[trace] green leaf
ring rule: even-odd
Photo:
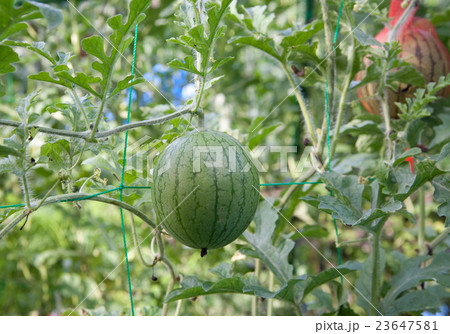
[[[323,70],[324,66],[321,58],[317,57],[318,42],[314,42],[309,45],[308,44],[293,46],[295,47],[290,48],[290,51],[288,55],[288,60],[294,62],[300,62],[302,65],[307,64],[318,68],[315,70]],[[306,78],[306,73],[305,76]]]
[[[69,161],[68,157],[70,153],[70,144],[66,139],[61,139],[56,141],[47,143],[41,146],[40,155],[43,156],[48,157],[48,164],[50,168],[56,171],[67,168]]]
[[[425,80],[423,74],[416,69],[416,68],[409,64],[402,66],[397,70],[388,72],[386,80],[388,86],[392,87],[396,87],[395,82],[399,82],[417,87],[423,87],[425,84]]]
[[[362,45],[366,46],[366,45],[382,47],[383,45],[379,42],[373,37],[369,35],[368,35],[360,29],[359,28],[355,28],[353,34],[354,32],[354,36]]]
[[[360,216],[354,208],[350,205],[343,203],[334,197],[325,195],[325,196],[312,197],[310,196],[301,197],[300,199],[313,206],[327,213],[331,214],[333,219],[339,220],[346,225],[350,226],[355,224],[359,220]]]
[[[110,94],[107,99],[113,98],[112,97],[124,90],[147,81],[143,77],[137,78],[136,79],[133,75],[129,75],[117,83],[116,87],[115,88]]]
[[[224,57],[216,59],[212,62],[212,65],[208,71],[208,74],[212,72],[217,69],[217,68],[234,59],[234,57],[230,56],[228,57]]]
[[[15,156],[22,157],[22,154],[17,150],[13,148],[8,146],[0,145],[0,157],[5,157],[11,155]]]
[[[7,40],[2,43],[5,45],[12,46],[21,47],[25,48],[43,57],[49,61],[55,66],[56,62],[49,52],[45,50],[45,42],[34,42],[31,44],[25,41],[20,42],[11,40]]]
[[[443,252],[434,255],[432,261],[428,266],[421,268],[421,264],[430,258],[429,256],[419,256],[399,262],[400,268],[399,272],[391,278],[389,286],[390,287],[383,300],[380,306],[382,310],[388,310],[395,301],[402,293],[418,286],[423,282],[428,281],[435,281],[443,286],[450,287],[450,271],[449,267],[450,259],[450,253]]]
[[[88,37],[82,40],[81,45],[85,52],[97,58],[99,60],[92,63],[92,68],[100,73],[102,77],[101,82],[102,94],[104,94],[110,79],[113,67],[118,59],[133,40],[132,36],[127,36],[135,27],[140,22],[146,17],[144,13],[151,4],[151,0],[132,0],[129,5],[129,10],[127,19],[124,24],[122,15],[117,15],[108,19],[107,23],[113,31],[109,37],[109,41],[112,47],[109,55],[106,54],[103,37],[97,36]]]
[[[435,190],[433,195],[435,202],[442,203],[438,206],[437,211],[438,215],[445,218],[445,225],[446,227],[450,226],[450,174],[446,173],[435,178],[432,183]]]
[[[396,156],[395,160],[393,164],[394,167],[398,166],[401,163],[406,161],[404,160],[408,157],[412,157],[418,155],[422,153],[422,151],[420,148],[416,147],[413,148],[408,150],[407,150]]]
[[[294,240],[301,238],[325,238],[329,235],[329,231],[325,228],[319,225],[306,225],[293,234],[290,238]]]
[[[220,6],[211,2],[211,6],[207,11],[208,22],[210,33],[209,39],[210,45],[219,38],[223,36],[224,30],[222,32],[218,32],[220,28],[225,28],[227,27],[220,27],[220,23],[223,17],[227,11],[230,4],[231,4],[232,0],[224,0],[220,2]]]
[[[383,133],[377,125],[377,123],[371,120],[367,120],[353,119],[353,120],[342,126],[341,129],[340,133],[343,134],[361,135],[364,134],[383,134]]]
[[[414,290],[409,292],[395,300],[391,305],[387,305],[387,309],[382,311],[384,316],[394,315],[398,315],[403,313],[412,312],[418,312],[429,309],[434,310],[440,308],[443,298],[447,298],[450,297],[450,293],[446,291],[444,287],[437,285],[433,286],[429,286],[424,290]]]
[[[395,200],[403,201],[419,188],[425,183],[431,180],[437,176],[445,173],[438,168],[437,169],[435,162],[428,159],[426,159],[415,164],[415,174],[411,174],[409,170],[409,166],[405,165],[400,165],[395,175],[398,183],[398,189],[396,194],[393,195]]]
[[[293,31],[292,34],[283,38],[280,44],[284,49],[292,48],[293,47],[307,43],[310,38],[322,30],[324,26],[323,21],[317,21],[317,20],[303,27],[302,30],[297,31]]]
[[[358,176],[352,175],[343,175],[333,172],[328,173],[323,173],[321,176],[322,181],[326,183],[336,195],[340,201],[347,204],[359,213],[361,213],[362,198],[362,194],[364,190],[364,185],[358,182]]]
[[[229,43],[243,44],[244,45],[252,46],[263,51],[276,59],[280,61],[282,60],[280,55],[276,51],[274,46],[274,42],[272,38],[261,36],[257,37],[251,36],[237,36],[230,39]]]
[[[91,85],[100,83],[101,79],[93,76],[87,75],[81,72],[77,73],[73,76],[67,71],[61,71],[54,73],[57,77],[62,79],[71,87],[69,83],[71,83],[83,89],[87,92],[95,96],[100,98],[100,94],[93,89]]]
[[[66,80],[56,79],[52,77],[51,76],[49,72],[41,72],[39,73],[28,76],[29,79],[47,82],[53,83],[67,88],[71,88],[71,85]]]
[[[181,299],[191,298],[204,295],[223,293],[236,293],[259,296],[260,297],[269,298],[273,297],[273,293],[266,289],[257,282],[255,277],[247,278],[240,275],[237,275],[232,277],[221,279],[215,282],[203,281],[194,276],[188,276],[183,279],[181,283],[181,288],[173,290],[167,295],[165,302],[170,302]]]
[[[48,28],[51,29],[55,28],[61,23],[63,18],[62,13],[60,10],[53,7],[49,5],[45,4],[35,1],[28,0],[29,3],[37,7],[40,11],[43,17],[46,19]]]
[[[0,74],[8,73],[13,72],[15,71],[15,67],[10,64],[16,62],[20,60],[18,55],[13,49],[9,47],[4,45],[0,45]]]
[[[271,133],[283,123],[279,123],[270,125],[263,127],[261,125],[266,118],[262,116],[257,116],[252,122],[250,126],[249,131],[248,145],[251,151],[257,146]]]
[[[19,7],[15,7],[15,0],[2,0],[0,3],[0,41],[1,41],[12,35],[17,32],[27,28],[27,24],[23,22],[43,17],[39,11],[38,8],[27,2],[25,2]]]
[[[253,247],[256,254],[283,284],[289,281],[293,275],[293,266],[288,263],[288,256],[294,246],[294,242],[289,239],[284,240],[284,242],[276,246],[273,245],[272,240],[272,236],[275,229],[275,224],[278,218],[278,213],[268,201],[262,201],[258,207],[254,217],[254,221],[256,226],[255,233],[251,233],[248,231],[244,232],[244,236]]]
[[[348,273],[360,270],[361,264],[353,261],[349,261],[339,266],[325,270],[316,275],[308,276],[304,276],[293,279],[290,280],[286,283],[274,294],[274,298],[280,299],[294,303],[298,305],[302,302],[307,295],[320,286]]]
[[[178,59],[174,59],[168,63],[168,67],[169,66],[173,68],[185,71],[196,74],[197,75],[203,75],[202,73],[198,71],[194,63],[194,59],[193,56],[189,55],[184,58],[184,62]]]

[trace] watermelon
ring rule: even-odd
[[[158,221],[170,235],[182,243],[190,247],[202,250],[202,257],[210,249],[220,248],[230,243],[241,235],[249,225],[255,213],[259,200],[259,177],[258,172],[248,152],[236,139],[224,133],[214,131],[205,130],[184,135],[178,138],[165,149],[158,159],[153,172],[152,198],[156,215]]]
[[[432,23],[424,18],[414,16],[417,9],[416,7],[408,19],[400,29],[397,38],[402,47],[402,51],[397,57],[408,62],[423,74],[426,82],[437,82],[441,76],[446,76],[450,71],[450,55],[446,48],[439,39]],[[358,95],[362,104],[370,113],[381,114],[381,106],[377,97],[378,87],[378,82],[372,82],[357,89]],[[388,95],[388,103],[391,117],[396,118],[400,110],[395,103],[405,103],[407,98],[413,98],[417,87],[400,83],[398,91],[389,90]],[[402,6],[403,0],[391,0],[389,16],[392,20],[391,25],[395,25],[405,10]],[[384,28],[375,38],[380,42],[384,43],[388,40],[389,28]],[[438,92],[438,96],[448,97],[450,94],[450,86]],[[366,70],[359,72],[356,76],[356,80],[362,80],[366,75]],[[366,67],[370,66],[371,62],[367,57],[363,59]]]

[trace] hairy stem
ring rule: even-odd
[[[372,306],[371,311],[371,315],[377,315],[378,311],[378,306],[380,297],[381,283],[381,269],[380,260],[381,240],[381,236],[383,227],[388,218],[388,216],[378,223],[377,230],[373,234],[371,239],[372,243],[372,266],[371,289],[371,304]]]
[[[251,315],[253,316],[257,316],[258,314],[258,301],[259,297],[257,296],[253,296],[252,301]],[[261,262],[259,259],[255,259],[255,275],[258,281],[259,281],[261,270]]]
[[[155,265],[152,261],[152,263],[146,262],[142,254],[139,241],[137,236],[136,227],[134,219],[134,216],[131,212],[130,215],[131,226],[133,241],[135,246],[136,252],[137,257],[139,261],[143,266],[151,268]]]
[[[279,204],[278,205],[279,208],[283,208],[292,195],[301,185],[290,185],[280,200]],[[311,177],[316,172],[314,168],[310,168],[306,173],[302,175],[294,181],[294,183],[298,183],[303,182]]]
[[[450,227],[447,227],[444,231],[439,234],[427,247],[421,250],[421,255],[426,255],[432,252],[432,250],[436,247],[447,238],[450,233]]]
[[[183,302],[183,299],[181,299],[177,301],[177,304],[174,316],[179,316],[181,311],[181,307]]]
[[[72,87],[71,91],[75,101],[78,107],[82,114],[86,124],[86,128],[89,129],[90,126],[88,118],[83,105],[82,104],[76,92],[74,85],[72,85]],[[72,6],[68,6],[71,8],[72,8]]]
[[[132,213],[141,219],[146,223],[152,227],[157,228],[156,224],[147,216],[141,211],[126,203],[110,197],[98,196],[90,194],[78,192],[69,194],[54,196],[48,198],[40,205],[43,206],[56,203],[65,202],[71,202],[83,200],[89,200],[101,202],[114,205],[122,208]],[[13,228],[23,219],[25,218],[29,211],[30,210],[24,210],[26,211],[25,215],[21,214],[14,219],[6,226],[0,231],[0,240]]]
[[[298,103],[304,119],[307,129],[309,135],[312,143],[316,148],[318,142],[312,119],[306,105],[306,102],[299,90],[298,86],[295,82],[286,64],[282,63],[282,67],[287,77],[292,88]]]
[[[25,172],[22,176],[22,180],[24,196],[26,205],[28,209],[31,209],[32,207],[30,201],[30,196],[29,191],[28,182]]]
[[[392,153],[393,149],[392,148],[393,144],[390,138],[391,133],[390,114],[388,99],[389,95],[388,87],[386,86],[388,73],[387,69],[388,67],[388,63],[386,59],[383,60],[383,65],[378,92],[380,93],[378,98],[382,108],[382,114],[384,119],[385,127],[385,156],[388,162],[390,162],[392,157]],[[388,52],[386,49],[386,57]]]
[[[351,40],[352,45],[349,47],[347,63],[347,67],[346,71],[347,71],[342,88],[341,94],[338,105],[336,124],[335,128],[335,132],[332,140],[330,156],[333,157],[335,152],[339,137],[340,129],[342,121],[346,99],[349,87],[353,78],[353,70],[352,72],[355,56],[355,41],[353,36]],[[348,20],[351,30],[350,20]]]
[[[152,119],[131,123],[123,125],[107,131],[99,132],[95,133],[94,139],[108,137],[131,129],[163,123],[169,120],[180,116],[187,113],[191,112],[190,108],[183,108],[168,115]],[[37,125],[28,125],[28,128],[34,128],[39,130],[39,132],[46,133],[58,136],[65,137],[79,138],[84,139],[88,141],[90,140],[90,131],[78,132],[49,128]],[[21,122],[0,119],[0,125],[3,125],[16,128],[22,124]]]
[[[372,270],[371,293],[371,305],[372,303],[371,315],[376,315],[376,308],[378,304],[379,297],[380,291],[380,274],[379,270],[380,252],[380,234],[376,233],[373,237],[372,242]]]
[[[170,277],[170,279],[166,290],[165,299],[169,296],[168,295],[173,288],[174,286],[177,281],[177,275],[176,277],[175,271],[172,264],[169,259],[165,256],[165,249],[163,241],[160,233],[157,230],[156,237],[156,241],[158,245],[158,249],[159,253],[158,255],[159,261],[161,261],[165,266],[169,273]],[[162,311],[162,315],[166,317],[168,310],[168,303],[164,302]]]
[[[273,314],[273,302],[274,302],[273,298],[269,298],[267,302],[267,316],[272,316]],[[271,271],[269,271],[269,290],[272,291],[273,291],[274,281],[274,273]]]
[[[325,42],[327,54],[327,77],[329,81],[328,90],[329,107],[330,115],[333,115],[334,92],[335,74],[335,53],[333,50],[333,41],[332,36],[331,25],[330,20],[328,15],[329,9],[327,0],[320,0],[320,3],[322,11],[322,16],[324,23]]]
[[[419,216],[418,237],[418,247],[419,251],[423,250],[425,247],[425,192],[423,186],[418,190],[419,196]]]

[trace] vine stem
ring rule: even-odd
[[[90,125],[84,108],[80,100],[73,84],[72,85],[71,91],[75,101],[82,114],[86,124],[86,128],[89,129]],[[68,6],[71,8],[72,8],[72,6]]]
[[[418,191],[419,195],[419,218],[418,237],[418,247],[419,251],[423,250],[425,247],[425,192],[422,185],[422,187],[420,187]]]
[[[137,257],[139,261],[142,265],[146,267],[151,268],[154,266],[156,262],[148,263],[144,258],[141,251],[140,244],[138,240],[134,218],[134,214],[130,213],[130,220],[131,224],[132,236],[135,247]]]
[[[267,316],[272,316],[273,314],[273,302],[274,302],[273,298],[269,298],[267,302]],[[271,271],[269,271],[269,290],[272,291],[273,291],[274,283],[274,273]]]
[[[384,59],[383,63],[382,73],[380,77],[379,91],[380,95],[378,98],[382,108],[382,112],[385,125],[385,140],[386,150],[385,155],[388,161],[390,162],[392,158],[392,142],[390,138],[391,131],[390,118],[390,113],[388,99],[388,93],[389,95],[388,89],[386,85],[387,81],[388,70],[387,72],[388,63],[386,59]],[[386,57],[389,51],[385,50]]]
[[[450,226],[449,226],[442,232],[425,248],[421,250],[421,255],[426,255],[428,254],[436,247],[447,238],[450,233]]]
[[[258,314],[258,296],[253,296],[252,301],[252,305],[251,312],[252,316],[257,316]],[[256,259],[255,262],[255,275],[259,282],[259,280],[261,272],[261,261],[258,259]]]
[[[335,80],[335,53],[333,50],[333,42],[331,28],[330,20],[328,14],[329,10],[327,0],[320,0],[320,3],[322,11],[322,16],[324,23],[324,28],[326,51],[328,55],[329,55],[327,59],[327,77],[329,81],[328,90],[329,107],[330,115],[333,115],[334,92]],[[326,117],[324,117],[324,121],[326,121]]]
[[[334,136],[333,137],[331,147],[331,151],[330,155],[332,159],[334,156],[338,141],[340,132],[340,128],[342,123],[343,114],[347,95],[349,87],[353,78],[353,70],[352,72],[355,56],[355,41],[353,33],[351,40],[352,44],[349,48],[348,61],[347,70],[347,74],[344,81],[338,106],[336,123]],[[349,19],[345,13],[350,26],[350,30],[352,30],[351,24]]]
[[[318,143],[316,134],[310,114],[307,108],[305,100],[302,95],[297,86],[288,68],[285,63],[281,63],[283,69],[293,90],[303,116],[308,132],[309,136],[311,137],[311,141],[316,148]]]
[[[158,249],[159,253],[158,255],[159,261],[161,261],[165,266],[169,273],[170,277],[166,292],[164,299],[166,299],[173,288],[177,280],[177,275],[176,277],[175,271],[172,264],[169,259],[165,256],[165,251],[164,244],[162,239],[161,234],[158,230],[156,236],[156,241],[158,245]],[[163,304],[162,315],[166,316],[168,312],[168,303],[164,302]]]
[[[186,107],[167,115],[152,119],[131,123],[123,125],[107,131],[97,132],[94,137],[94,139],[107,137],[135,128],[158,124],[163,123],[169,120],[180,116],[187,113],[191,112],[191,107]],[[39,130],[39,132],[46,133],[58,136],[65,137],[80,138],[85,140],[90,141],[90,131],[78,132],[56,129],[49,128],[37,125],[28,125],[28,128],[34,128]],[[0,125],[3,125],[16,128],[23,124],[20,122],[0,119]]]
[[[278,207],[283,208],[289,199],[300,185],[290,185],[286,191],[278,204]],[[314,175],[316,171],[313,167],[306,172],[306,173],[302,175],[294,181],[294,183],[298,183],[303,182],[308,179],[313,175]]]
[[[147,216],[142,212],[127,203],[118,200],[113,198],[101,196],[95,196],[91,194],[83,193],[74,193],[68,194],[49,197],[40,205],[43,206],[63,202],[69,202],[86,199],[105,203],[114,205],[122,208],[132,213],[141,219],[153,228],[157,228],[156,224]],[[3,228],[0,232],[0,240],[23,219],[28,215],[30,210],[26,209]]]
[[[379,302],[381,286],[380,288],[381,279],[381,275],[380,268],[381,268],[380,261],[381,237],[383,227],[388,218],[388,217],[382,219],[378,224],[377,230],[373,233],[372,238],[372,266],[371,289],[371,304],[372,306],[371,311],[371,315],[375,315],[379,312],[377,311]]]
[[[28,183],[25,172],[24,173],[22,176],[22,181],[24,193],[25,201],[27,208],[30,209],[32,208],[30,200],[30,197]]]

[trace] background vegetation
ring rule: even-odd
[[[371,50],[370,36],[377,35],[386,20],[389,1],[384,1],[377,9],[378,1],[346,0],[332,64],[328,60],[321,1],[255,1],[232,3],[230,12],[220,21],[227,31],[213,43],[213,60],[224,59],[224,64],[204,81],[224,75],[200,97],[206,128],[229,132],[246,145],[295,145],[298,153],[289,155],[289,164],[294,166],[311,138],[299,107],[298,98],[292,93],[291,79],[300,84],[312,121],[318,129],[324,118],[326,79],[334,67],[336,78],[330,106],[332,131],[336,128],[340,98],[343,94],[342,125],[331,172],[320,176],[314,169],[307,181],[324,181],[325,185],[263,187],[261,194],[276,205],[278,212],[263,199],[249,231],[227,247],[209,252],[206,258],[163,234],[166,255],[184,285],[166,297],[169,284],[180,287],[160,261],[153,268],[142,265],[133,246],[130,215],[124,210],[134,305],[138,315],[161,315],[165,297],[169,314],[194,315],[272,315],[374,314],[364,295],[385,315],[435,313],[450,303],[450,290],[448,221],[450,128],[449,100],[440,98],[427,105],[429,114],[418,115],[409,110],[410,119],[393,120],[397,153],[388,160],[385,156],[383,117],[368,114],[359,102],[355,89],[344,86],[364,66],[362,60]],[[119,13],[128,18],[129,11],[124,1],[46,1],[53,9],[27,1],[29,12],[11,12],[12,0],[0,4],[1,21],[0,34],[0,81],[4,90],[0,105],[0,119],[20,122],[15,128],[1,124],[0,206],[27,202],[26,192],[35,205],[51,190],[50,195],[72,194],[80,191],[91,194],[117,187],[120,183],[124,137],[123,132],[94,141],[37,132],[28,124],[69,131],[86,131],[95,126],[99,108],[103,108],[97,123],[100,133],[126,124],[132,53],[131,39],[113,66],[99,71],[92,63],[102,57],[98,46],[112,47],[90,36],[102,35],[115,42],[107,19]],[[73,314],[130,314],[128,289],[119,208],[105,203],[82,201],[42,206],[17,226],[0,240],[0,315],[67,315],[81,303]],[[135,79],[131,97],[131,122],[162,117],[199,101],[196,74],[179,69],[187,64],[168,62],[197,55],[195,49],[166,41],[183,35],[195,22],[188,1],[154,0],[139,23]],[[164,123],[136,128],[129,132],[128,147],[144,138],[151,138],[146,145],[161,150],[176,137],[198,125],[198,117],[187,114]],[[425,0],[416,15],[428,18],[436,27],[440,40],[450,50],[450,10],[445,0]],[[302,173],[280,171],[279,153],[265,153],[259,158],[268,172],[261,174],[261,183],[288,182],[302,177]],[[144,259],[151,263],[158,248],[150,232],[154,229],[136,217],[136,232]],[[149,189],[124,189],[124,201],[154,219]],[[278,60],[260,49],[266,38],[278,44],[276,51],[282,54],[288,47],[279,44],[284,36],[294,36],[296,31],[309,31],[292,42],[297,53]],[[151,175],[136,166],[131,150],[124,181],[127,186],[151,186]],[[341,1],[328,1],[329,13],[325,27],[334,33]],[[1,209],[0,230],[24,212],[22,208]],[[337,220],[344,281],[330,265],[339,265],[332,213]],[[406,146],[415,157],[416,176],[411,176],[403,151]],[[269,250],[280,266],[273,269],[257,250]],[[353,205],[358,217],[348,222],[342,209]],[[372,201],[379,195],[378,205],[401,205],[376,211]],[[345,38],[361,21],[359,37]],[[302,78],[295,76],[290,64],[306,71]],[[375,298],[369,282],[380,281]],[[374,259],[374,237],[382,245]],[[389,62],[394,56],[375,55],[380,61]],[[215,282],[222,282],[225,291],[241,293],[221,293]],[[428,255],[427,245],[434,242],[433,256]],[[373,262],[379,263],[379,272],[373,276]],[[419,144],[427,146],[427,152],[412,148]],[[125,37],[133,37],[134,21]],[[352,192],[360,193],[363,202],[354,199]],[[240,36],[253,36],[254,40],[239,40]],[[104,195],[118,200],[118,192]],[[327,170],[325,148],[321,157]],[[5,147],[21,152],[19,156]],[[318,70],[303,80],[317,66]],[[407,81],[416,78],[413,72]]]

